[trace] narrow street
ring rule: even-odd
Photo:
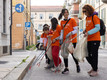
[[[106,73],[107,75],[107,67],[106,69],[107,65],[107,61],[106,63],[107,59],[107,50],[99,50],[99,75],[96,77],[90,77],[87,73],[88,70],[90,70],[90,66],[87,62],[86,59],[84,63],[80,63],[81,68],[81,72],[80,73],[76,73],[76,68],[73,60],[71,54],[69,57],[69,70],[70,70],[69,74],[61,74],[61,71],[60,73],[56,72],[58,73],[53,72],[50,70],[46,70],[44,67],[46,66],[45,62],[45,58],[43,59],[40,66],[39,67],[36,65],[34,66],[32,70],[27,73],[23,80],[106,80],[107,78]],[[37,56],[42,52],[40,51],[38,51],[37,54]],[[62,60],[62,57],[61,58]]]
[[[107,80],[107,13],[107,0],[0,0],[0,80]],[[77,45],[78,47],[76,48],[75,55],[80,52],[89,54],[89,57],[82,62],[80,62],[78,66],[78,63],[76,59],[75,61],[76,56],[75,56],[74,60],[71,54],[69,54],[69,58],[68,55],[68,51],[70,52],[69,53],[73,53],[74,49]],[[46,54],[48,55],[47,60],[50,56],[54,61],[55,66],[58,66],[58,68],[58,69],[46,69],[47,66],[46,62],[45,55],[43,55],[43,51],[44,52],[44,54],[47,49],[47,53],[51,53],[52,53],[52,57],[50,54]],[[77,54],[79,59],[80,58],[87,55]],[[56,72],[53,70],[59,70],[60,66],[61,70]],[[59,67],[58,65],[56,64],[61,63],[62,59],[62,63]],[[59,52],[60,48],[62,51],[62,55],[61,57],[61,52]],[[59,55],[61,59],[60,61],[60,58],[58,61]],[[51,61],[47,61],[48,63],[52,62]],[[68,74],[64,74],[64,73],[69,72]],[[63,69],[61,68],[63,63]],[[50,66],[47,67],[50,68]],[[39,60],[38,58],[39,55]],[[97,64],[98,61],[98,66]],[[66,64],[66,69],[65,67]],[[79,67],[80,64],[80,69]],[[81,73],[76,73],[79,72]],[[95,77],[90,77],[93,76]]]

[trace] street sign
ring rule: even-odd
[[[26,38],[26,35],[24,35],[24,38]]]
[[[16,12],[20,13],[24,11],[24,6],[21,4],[17,4],[15,7]]]
[[[31,24],[30,22],[25,22],[25,28],[26,30],[30,30]]]
[[[37,32],[37,36],[39,36],[39,32]]]
[[[25,27],[30,27],[31,25],[31,23],[29,22],[25,22]]]

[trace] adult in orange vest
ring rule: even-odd
[[[88,36],[87,41],[88,55],[88,57],[86,57],[87,60],[90,65],[91,65],[92,69],[88,72],[90,76],[97,76],[98,74],[98,51],[100,44],[101,39],[100,38],[100,31],[99,33],[100,27],[100,20],[97,15],[99,14],[95,12],[94,8],[90,5],[84,5],[82,9],[83,14],[87,15],[86,16],[86,30],[84,31],[85,35],[84,34],[85,37]],[[92,17],[93,15],[93,19],[92,21]]]

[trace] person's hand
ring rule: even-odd
[[[61,40],[59,42],[61,46],[63,43],[63,39],[59,39]]]
[[[44,46],[44,49],[46,49],[46,46]]]
[[[66,37],[66,38],[70,38],[68,37],[73,33],[69,32]]]
[[[84,37],[88,36],[88,32],[85,32]]]
[[[84,35],[86,32],[86,30],[84,30],[83,33]]]
[[[46,36],[49,38],[50,38],[53,36],[51,35]]]

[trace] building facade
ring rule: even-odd
[[[13,7],[13,15],[12,13],[13,17],[12,34],[12,49],[26,49],[26,46],[36,44],[34,43],[33,42],[33,35],[36,33],[33,33],[33,28],[34,30],[32,23],[31,25],[31,28],[28,30],[25,29],[25,22],[29,22],[33,23],[31,21],[31,6],[30,8],[31,4],[30,5],[31,1],[32,0],[13,0],[12,9]],[[24,5],[24,11],[21,13],[17,13],[15,10],[15,8],[16,4],[20,4],[19,3]]]
[[[65,6],[66,4],[65,8],[69,10],[69,17],[71,17],[75,19],[77,23],[78,27],[79,25],[79,21],[78,17],[79,11],[79,0],[65,0]]]
[[[11,16],[12,18],[11,13],[11,0],[0,0],[0,56],[10,54],[10,34],[11,20]]]
[[[31,13],[32,21],[34,25],[34,27],[39,33],[39,35],[41,35],[43,31],[42,32],[43,28],[43,25],[46,24],[50,25],[51,27],[51,24],[50,19],[54,17],[58,18],[59,15],[62,9],[62,6],[32,6],[31,9]]]
[[[78,28],[79,26],[79,21],[78,17],[79,11],[79,6],[80,0],[65,0],[65,8],[69,10],[69,17],[74,18],[76,21]],[[78,39],[76,40],[79,40],[79,36]],[[76,33],[79,34],[79,33],[80,32]]]
[[[85,29],[85,24],[86,23],[85,20],[86,19],[85,16],[83,17],[83,15],[82,15],[82,8],[85,4],[89,4],[92,5],[95,9],[96,12],[98,12],[98,17],[103,20],[106,26],[107,27],[107,16],[106,13],[107,13],[107,4],[103,3],[102,0],[81,0],[81,3],[79,4],[79,18],[80,20],[79,20],[79,27],[80,27],[80,29]],[[100,48],[107,48],[107,30],[106,30],[106,34],[104,36],[101,36],[101,45]],[[107,28],[106,29],[107,29]]]

